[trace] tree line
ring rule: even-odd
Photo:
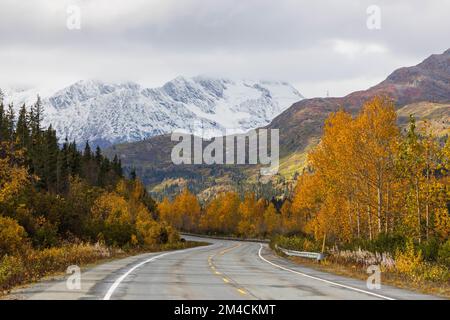
[[[87,180],[89,184],[102,187],[112,184],[123,176],[121,161],[116,157],[111,161],[102,155],[100,146],[93,153],[88,141],[85,146],[84,152],[80,152],[75,141],[69,142],[66,138],[60,149],[56,132],[51,125],[46,129],[42,128],[43,109],[41,100],[38,96],[37,102],[27,110],[25,103],[20,109],[17,120],[11,103],[6,110],[0,99],[0,142],[7,143],[15,150],[22,150],[30,173],[36,176],[39,180],[36,186],[41,189],[63,194],[67,191],[70,176],[78,176]]]
[[[161,220],[165,221],[179,230],[190,232],[223,235],[232,235],[249,238],[250,237],[269,237],[275,234],[294,234],[298,232],[299,218],[298,216],[290,214],[290,202],[286,200],[280,209],[277,209],[278,202],[274,199],[269,201],[264,198],[257,198],[255,193],[249,191],[243,196],[236,192],[224,192],[217,195],[207,203],[202,206],[195,195],[186,188],[171,201],[166,196],[158,205],[158,210]]]
[[[40,97],[29,109],[23,104],[16,117],[12,103],[5,108],[0,90],[0,255],[18,253],[23,246],[38,248],[52,247],[80,241],[95,242],[100,241],[109,245],[122,246],[138,246],[162,244],[177,240],[178,235],[174,229],[158,221],[156,204],[147,192],[143,184],[136,177],[128,178],[124,177],[121,162],[116,156],[112,161],[104,156],[98,146],[94,152],[87,141],[83,151],[79,150],[75,142],[64,141],[60,146],[55,130],[51,127],[43,128],[43,109]]]
[[[343,110],[331,114],[325,123],[324,131],[320,144],[309,153],[307,165],[298,179],[294,191],[280,206],[275,206],[274,202],[256,198],[255,193],[248,193],[243,197],[234,192],[221,193],[202,207],[194,195],[185,190],[171,201],[166,197],[158,206],[161,217],[177,228],[185,231],[265,237],[277,234],[302,235],[321,243],[342,245],[388,238],[387,242],[411,240],[418,244],[427,242],[441,244],[448,241],[450,233],[450,140],[448,136],[440,139],[434,136],[429,125],[418,130],[413,116],[405,133],[398,127],[394,103],[386,97],[376,97],[364,104],[358,115],[354,116]]]
[[[356,239],[375,239],[380,236],[399,236],[411,239],[418,243],[434,238],[446,242],[450,233],[450,217],[449,213],[450,195],[449,173],[450,167],[450,139],[441,140],[434,136],[431,127],[427,124],[418,132],[413,115],[406,132],[402,135],[397,125],[397,119],[393,101],[383,97],[375,97],[364,105],[360,113],[354,118],[348,113],[342,110],[330,116],[325,125],[323,137],[318,147],[309,154],[309,168],[299,179],[293,199],[292,211],[302,217],[301,229],[319,239],[326,237],[338,242],[349,242]]]

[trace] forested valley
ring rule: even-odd
[[[28,107],[23,104],[17,118],[11,105],[5,106],[0,94],[0,290],[5,290],[16,284],[37,279],[52,272],[65,270],[71,264],[79,265],[138,250],[157,250],[181,245],[179,235],[172,227],[157,221],[156,203],[147,193],[143,184],[134,176],[128,179],[124,176],[120,161],[115,157],[112,161],[103,156],[99,146],[94,152],[87,141],[82,153],[74,142],[66,141],[60,145],[53,127],[42,128],[42,106],[39,97],[34,105]]]
[[[235,192],[229,192],[218,195],[202,207],[193,194],[186,190],[171,201],[166,198],[159,205],[160,217],[178,229],[191,232],[244,237],[272,238],[274,243],[290,249],[304,251],[319,251],[324,250],[337,260],[352,264],[380,264],[387,269],[392,268],[412,277],[448,281],[450,262],[450,140],[448,136],[436,137],[429,126],[418,128],[412,115],[407,131],[403,132],[398,127],[394,103],[386,97],[376,97],[364,104],[358,116],[354,116],[342,110],[330,115],[325,124],[324,132],[320,144],[308,154],[308,164],[299,177],[291,195],[280,203],[256,197],[252,192],[243,196]]]
[[[113,256],[119,253],[185,247],[186,243],[181,241],[178,231],[202,234],[234,236],[244,238],[268,238],[275,245],[294,250],[323,251],[333,260],[342,263],[367,265],[376,263],[386,270],[400,273],[421,281],[448,281],[450,277],[450,176],[450,138],[434,136],[430,126],[418,127],[412,115],[407,131],[403,132],[398,127],[394,103],[386,97],[376,97],[366,102],[356,117],[343,110],[329,115],[320,144],[309,152],[307,165],[298,178],[292,192],[280,200],[259,198],[256,193],[223,192],[203,203],[187,188],[172,199],[164,198],[159,204],[153,200],[133,171],[129,178],[125,177],[120,160],[116,156],[110,161],[97,146],[94,152],[87,141],[82,152],[75,142],[66,140],[61,145],[53,127],[42,128],[42,107],[39,97],[33,107],[22,106],[16,119],[12,105],[4,106],[0,99],[0,289],[7,289],[16,284],[36,279],[55,271],[62,271],[70,264],[82,264]]]

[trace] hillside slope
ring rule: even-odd
[[[324,121],[330,113],[343,108],[356,114],[365,101],[376,95],[386,95],[394,99],[398,108],[399,124],[404,126],[410,114],[414,114],[419,120],[426,119],[432,122],[440,134],[448,134],[450,111],[450,49],[442,54],[432,55],[416,66],[397,69],[381,83],[367,90],[355,92],[341,98],[323,98],[305,99],[294,104],[274,119],[266,128],[280,130],[280,155],[281,159],[280,174],[285,177],[292,177],[296,172],[300,172],[306,157],[306,151],[318,142],[322,133]],[[225,186],[242,186],[243,182],[256,181],[258,167],[254,165],[232,166],[219,165],[215,166],[197,165],[188,165],[174,166],[170,160],[170,152],[175,143],[170,141],[170,136],[159,136],[144,141],[128,144],[121,144],[114,146],[106,152],[110,155],[118,154],[126,166],[135,168],[152,190],[162,191],[161,183],[166,186],[175,180],[175,185],[182,179],[184,185],[191,185],[195,191],[201,192]],[[280,187],[285,187],[283,182]]]
[[[354,92],[344,97],[338,98],[325,98],[305,99],[294,104],[270,123],[266,128],[280,128],[280,134],[281,154],[285,156],[291,153],[303,150],[312,139],[321,135],[324,121],[330,113],[342,108],[355,114],[365,101],[376,95],[386,95],[392,98],[399,108],[412,103],[423,102],[446,103],[450,102],[450,49],[441,54],[432,55],[416,66],[397,69],[382,82],[367,90]],[[423,108],[428,107],[423,104]]]
[[[134,82],[110,83],[90,80],[77,82],[54,93],[47,95],[42,95],[45,114],[44,121],[46,125],[52,124],[61,140],[67,136],[70,141],[74,140],[81,146],[88,140],[94,145],[107,146],[117,143],[140,141],[158,135],[170,133],[175,130],[208,136],[213,136],[244,132],[250,129],[266,125],[276,116],[286,109],[294,102],[303,98],[299,92],[286,82],[235,80],[199,76],[194,78],[179,77],[158,88],[146,88]],[[30,105],[35,102],[36,96],[40,91],[36,89],[18,90],[7,88],[5,101],[14,103],[17,109],[24,103]]]

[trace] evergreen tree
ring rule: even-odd
[[[89,144],[89,141],[86,141],[85,147],[83,155],[83,161],[86,162],[90,161],[90,160],[92,156],[92,152]]]
[[[117,155],[115,155],[113,159],[112,166],[113,171],[114,169],[115,174],[119,176],[120,177],[122,177],[123,173],[121,164],[121,160],[118,159]]]
[[[98,181],[98,166],[96,162],[92,153],[91,148],[88,141],[87,140],[85,147],[84,153],[82,159],[82,169],[81,176],[88,181],[89,184],[93,185],[97,185]]]
[[[31,110],[30,121],[31,125],[30,125],[33,135],[35,135],[40,134],[41,130],[41,126],[43,118],[43,111],[42,102],[40,97],[38,94],[36,103],[32,106]]]
[[[67,136],[65,142],[63,145],[62,150],[58,153],[58,157],[57,166],[58,167],[57,174],[57,191],[62,194],[66,193],[68,189],[69,181],[68,155],[69,149],[68,143],[67,138]]]
[[[123,177],[123,171],[121,159],[118,160],[117,170],[117,174],[121,177]]]
[[[5,118],[6,114],[5,113],[3,101],[4,97],[2,90],[0,88],[0,141],[2,141],[3,140],[5,136],[4,131],[4,126]]]
[[[98,145],[96,148],[95,156],[95,160],[98,165],[100,165],[102,160],[102,156],[101,149]]]
[[[107,177],[108,173],[110,170],[110,164],[109,160],[105,157],[104,156],[101,160],[98,177],[98,185],[101,186],[105,186],[107,183]]]
[[[51,124],[45,133],[45,138],[43,143],[45,144],[45,162],[43,174],[43,179],[45,180],[47,189],[50,191],[56,192],[58,179],[57,178],[58,166],[58,162],[59,148],[55,130],[53,130]]]
[[[31,173],[37,174],[41,179],[39,180],[38,187],[47,188],[45,173],[46,160],[47,152],[45,140],[45,134],[41,129],[42,113],[42,109],[40,97],[38,95],[37,102],[31,108],[28,117],[28,126],[30,134],[28,150],[30,159],[30,169]]]
[[[28,115],[26,110],[25,103],[21,108],[20,110],[16,128],[16,141],[20,147],[27,148],[29,145],[30,132],[28,124]]]
[[[133,181],[135,181],[137,177],[136,170],[137,169],[133,168],[132,169],[130,173],[130,179]]]
[[[7,120],[3,102],[3,96],[2,98],[1,88],[0,91],[0,141],[5,141],[7,136]]]
[[[68,145],[68,164],[71,176],[72,175],[80,175],[81,173],[81,163],[82,159],[81,155],[78,151],[77,149],[76,142],[74,141]]]
[[[13,105],[12,103],[8,105],[8,111],[6,115],[5,122],[5,130],[6,134],[5,136],[5,140],[8,140],[12,142],[14,141],[15,127],[15,114],[14,112]]]

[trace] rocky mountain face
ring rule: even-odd
[[[146,88],[133,82],[119,83],[106,83],[98,81],[80,81],[47,96],[42,96],[45,110],[45,125],[52,124],[62,140],[67,136],[69,140],[75,140],[79,145],[88,140],[95,145],[106,146],[117,143],[140,141],[158,135],[179,131],[192,133],[209,137],[223,135],[227,133],[239,133],[268,124],[272,119],[286,109],[293,103],[303,98],[299,92],[289,84],[284,82],[253,81],[221,79],[198,77],[191,78],[179,77],[158,88]],[[13,101],[17,109],[23,103],[29,105],[35,101],[38,90],[34,89],[24,90],[6,90],[6,102]]]
[[[296,103],[276,117],[266,128],[279,129],[280,137],[280,146],[281,168],[285,159],[300,170],[305,157],[300,155],[304,154],[305,150],[319,141],[322,132],[324,121],[330,113],[342,108],[357,113],[365,101],[376,95],[387,95],[395,101],[399,109],[399,123],[411,113],[415,113],[418,118],[426,117],[435,122],[436,128],[442,132],[448,132],[448,119],[450,119],[450,49],[442,54],[433,55],[416,66],[397,69],[386,80],[369,89],[352,93],[344,97],[304,99]],[[108,150],[109,155],[118,154],[125,165],[135,167],[143,179],[155,190],[160,190],[163,184],[165,189],[168,181],[177,181],[184,179],[199,190],[216,188],[218,180],[238,184],[242,181],[247,181],[249,176],[255,175],[259,171],[257,167],[249,165],[243,166],[213,166],[199,165],[177,166],[170,163],[170,151],[174,144],[170,139],[170,135],[155,137],[146,141],[128,144],[120,144]]]
[[[450,102],[450,49],[443,53],[432,55],[416,66],[397,69],[382,82],[366,90],[354,92],[344,97],[336,98],[323,98],[305,99],[294,104],[288,109],[274,119],[267,127],[280,129],[280,135],[281,151],[283,155],[302,150],[313,140],[321,135],[324,121],[330,113],[342,108],[355,113],[360,109],[364,102],[376,95],[386,95],[393,99],[399,108],[409,104],[421,102],[446,103]]]

